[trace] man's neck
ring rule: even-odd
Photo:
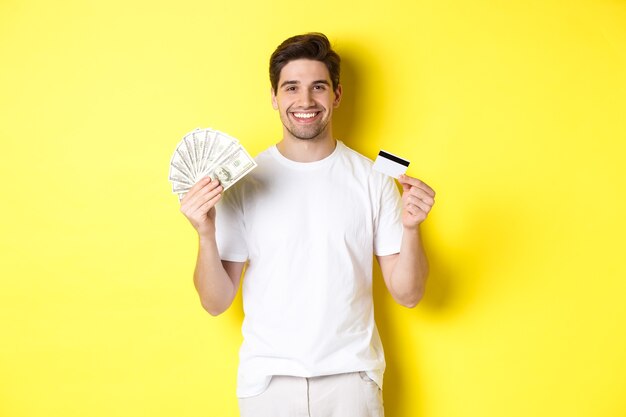
[[[330,134],[321,138],[307,139],[299,139],[295,138],[290,135],[285,135],[283,139],[276,145],[279,152],[286,158],[296,162],[313,162],[321,160],[332,154],[336,147],[336,141]]]

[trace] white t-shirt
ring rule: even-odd
[[[225,192],[217,208],[216,235],[220,256],[223,260],[248,262],[243,282],[243,301],[245,317],[242,328],[244,339],[240,352],[237,395],[242,398],[260,394],[266,389],[273,375],[285,375],[309,377],[359,371],[365,371],[381,388],[385,363],[383,349],[374,320],[372,293],[373,254],[381,256],[399,253],[402,233],[400,194],[391,178],[372,170],[372,161],[357,153],[338,141],[334,152],[323,160],[309,163],[300,163],[287,159],[273,146],[257,156],[258,167],[243,180]]]

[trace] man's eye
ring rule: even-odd
[[[294,86],[289,86],[291,87],[287,87],[286,90],[287,91],[295,91],[296,89],[296,87]]]
[[[325,90],[325,86],[323,85],[317,85],[313,87],[315,90]]]

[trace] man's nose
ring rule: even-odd
[[[311,91],[310,91],[306,89],[302,89],[301,92],[299,99],[300,103],[301,106],[306,107],[310,107],[314,106],[315,102],[314,103],[313,97]]]

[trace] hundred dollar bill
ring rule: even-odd
[[[213,163],[224,156],[225,154],[230,152],[234,152],[235,148],[239,143],[236,139],[231,137],[223,132],[215,131],[215,134],[212,138],[212,146],[210,154],[207,156],[211,163]],[[205,165],[205,169],[209,167],[209,164]]]
[[[192,134],[193,141],[196,158],[197,171],[198,173],[201,171],[202,167],[205,149],[209,144],[207,141],[207,137],[208,131],[205,129],[196,129]]]
[[[169,179],[171,183],[173,192],[181,199],[195,183],[206,176],[219,179],[226,190],[257,165],[252,158],[239,143],[238,140],[222,132],[212,129],[202,129],[198,128],[186,134],[178,144],[170,161]]]
[[[211,129],[206,129],[205,143],[202,158],[200,165],[200,172],[204,173],[207,169],[211,159],[210,157],[213,152],[213,148],[215,144],[215,140],[217,136],[218,132]]]
[[[196,153],[196,147],[194,143],[193,136],[193,132],[186,135],[183,139],[184,147],[179,147],[179,149],[185,148],[189,156],[188,162],[189,162],[192,168],[192,173],[195,177],[198,173],[197,167],[198,159]]]
[[[228,157],[234,154],[237,150],[238,144],[234,142],[228,142],[222,139],[218,139],[214,141],[212,153],[207,158],[201,172],[199,174],[199,179],[205,176],[210,174],[214,169],[216,165],[219,161]]]
[[[180,149],[176,149],[171,159],[170,164],[170,180],[172,173],[172,168],[175,168],[178,172],[183,174],[191,179],[194,176],[192,172],[192,168],[190,165],[190,161],[183,157]]]
[[[175,167],[174,166],[170,166],[170,173],[169,177],[170,181],[175,181],[180,183],[187,184],[191,187],[195,182],[194,180],[189,177],[184,173],[180,171]]]
[[[175,160],[186,166],[190,177],[195,176],[195,170],[192,161],[192,157],[189,149],[184,139],[178,144],[178,145],[172,158],[172,160]],[[175,154],[178,153],[178,156]]]
[[[188,192],[192,185],[174,180],[171,180],[172,186],[172,192],[175,193],[184,193]]]
[[[238,181],[244,176],[257,166],[257,165],[253,158],[247,153],[243,147],[239,146],[238,147],[235,152],[219,161],[209,175],[214,179],[218,179],[225,191],[227,189]]]

